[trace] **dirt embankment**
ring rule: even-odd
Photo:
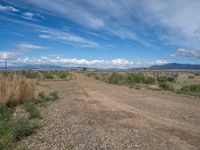
[[[111,85],[91,79],[80,74],[74,74],[72,81],[62,82],[45,82],[41,83],[46,88],[50,88],[59,90],[61,99],[42,110],[43,117],[42,126],[36,134],[23,141],[22,144],[28,145],[28,149],[49,149],[105,149],[174,149],[200,149],[200,100],[188,97],[172,94],[165,94],[159,91],[139,90],[130,89],[126,87]]]

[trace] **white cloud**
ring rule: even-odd
[[[123,59],[115,59],[111,61],[112,64],[117,66],[121,66],[132,65],[136,63],[133,61],[131,61]]]
[[[13,60],[9,62],[11,66],[28,65],[28,64],[35,65],[56,65],[64,67],[88,67],[107,68],[123,68],[142,67],[147,67],[153,65],[160,64],[158,65],[167,63],[168,62],[164,60],[146,61],[140,61],[128,60],[120,58],[109,60],[101,60],[97,59],[91,60],[86,59],[68,58],[55,57],[55,58],[44,56],[43,57],[35,58],[31,58],[27,57],[23,58],[19,58],[15,60]]]
[[[16,54],[15,52],[1,51],[0,54],[0,59],[9,59],[13,58]]]
[[[31,18],[35,15],[33,13],[29,12],[25,12],[24,15],[25,16],[29,18]]]
[[[4,11],[13,12],[18,12],[19,10],[11,6],[4,6],[0,4],[0,11]]]
[[[39,13],[38,13],[27,12],[23,13],[22,17],[26,19],[34,21],[38,21],[39,17],[40,18],[45,20],[44,16],[43,16]]]
[[[169,42],[172,44],[183,46],[194,47],[198,48],[200,46],[199,42],[200,32],[198,32],[200,28],[199,23],[200,25],[200,16],[197,14],[200,14],[200,1],[196,0],[189,0],[191,1],[185,0],[166,0],[168,1],[162,0],[164,1],[156,0],[150,0],[146,1],[142,0],[140,4],[140,7],[138,7],[138,12],[140,8],[144,8],[139,12],[140,14],[140,18],[146,23],[152,27],[158,27],[163,29],[160,34],[160,35],[162,39],[164,34],[165,38],[165,42]]]
[[[166,60],[157,60],[153,63],[156,65],[161,65],[168,64],[170,62]]]
[[[180,56],[194,58],[200,59],[200,49],[190,50],[184,48],[180,48],[176,50],[175,54],[171,55],[174,56]]]
[[[42,46],[29,43],[20,43],[22,44],[18,44],[17,47],[21,49],[42,49],[46,48]]]
[[[37,20],[35,19],[34,18],[35,14],[34,14],[30,12],[27,12],[23,13],[23,18],[30,20]]]
[[[30,43],[23,43],[25,42],[18,44],[16,46],[17,50],[12,50],[0,51],[0,59],[13,59],[18,56],[21,55],[25,54],[29,52],[31,51],[29,50],[38,49],[42,49],[46,48],[39,45],[35,45]]]
[[[39,36],[40,38],[47,39],[62,41],[68,42],[72,43],[77,44],[82,47],[97,47],[98,45],[98,43],[91,41],[79,36],[74,34],[67,31],[61,31],[49,29],[45,30],[38,30],[42,33]]]
[[[11,51],[0,51],[0,59],[14,59],[16,56],[25,54],[26,53],[28,52],[25,50],[14,50],[16,51],[13,50]]]

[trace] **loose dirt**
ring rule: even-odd
[[[44,150],[85,149],[83,150],[96,149],[139,149],[137,150],[146,149],[159,149],[157,150],[166,149],[173,150],[181,149],[185,150],[200,149],[200,100],[198,99],[180,95],[165,93],[160,91],[142,90],[129,89],[128,87],[119,86],[107,84],[87,77],[81,74],[75,73],[71,81],[61,81],[41,82],[42,87],[45,89],[55,89],[59,91],[60,99],[41,110],[43,119],[40,121],[41,127],[37,133],[23,140],[19,145],[27,145],[28,149],[37,150],[37,149]]]

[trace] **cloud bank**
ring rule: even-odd
[[[40,38],[45,39],[55,40],[59,41],[68,42],[75,44],[78,46],[83,47],[97,47],[99,44],[90,40],[86,39],[82,37],[69,32],[70,31],[61,31],[48,28],[44,29],[46,30],[38,30],[41,34],[39,36]]]
[[[17,45],[18,48],[23,49],[44,49],[45,47],[38,45],[33,44],[24,42],[25,43],[21,43]]]
[[[200,49],[190,50],[183,48],[179,48],[173,56],[180,56],[187,57],[191,58],[200,59]]]
[[[0,4],[0,11],[4,11],[13,12],[18,12],[19,10],[11,6],[7,6],[3,5]]]
[[[31,58],[27,57],[14,59],[9,61],[9,65],[12,66],[34,65],[52,65],[66,67],[87,67],[106,68],[122,68],[141,67],[145,67],[153,65],[158,64],[158,65],[167,63],[169,62],[165,60],[147,61],[138,61],[128,60],[120,58],[109,60],[102,60],[96,59],[92,60],[84,59],[71,58],[73,59],[68,58],[64,58],[58,57],[55,58],[43,56],[44,57],[35,58]],[[5,53],[2,55],[0,53],[0,56],[5,56],[4,55]]]

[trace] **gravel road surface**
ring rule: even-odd
[[[60,99],[44,108],[42,108],[41,113],[43,118],[40,122],[41,126],[37,133],[21,141],[19,145],[27,145],[30,150],[56,150],[75,149],[79,150],[102,149],[115,149],[119,150],[126,149],[135,150],[133,149],[144,150],[148,149],[151,150],[163,150],[161,149],[170,150],[200,150],[200,99],[193,98],[174,94],[165,93],[160,91],[142,90],[129,89],[128,87],[107,84],[87,77],[81,74],[74,74],[72,81],[57,81],[41,82],[42,87],[47,91],[55,89],[59,91],[60,95]]]

